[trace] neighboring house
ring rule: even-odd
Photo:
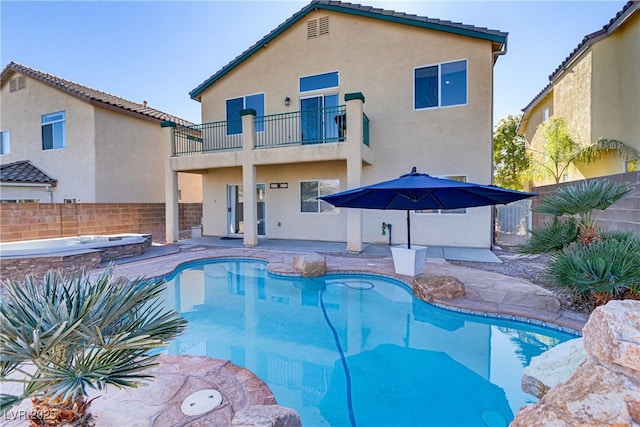
[[[583,146],[595,143],[600,137],[617,140],[640,151],[640,2],[630,0],[616,16],[600,30],[585,36],[581,42],[549,77],[550,82],[523,110],[523,115],[518,132],[526,137],[528,148],[536,152],[541,151],[541,124],[552,118],[563,118],[577,142]],[[637,170],[638,159],[626,161],[614,152],[607,152],[597,162],[570,168],[562,181],[569,181],[615,174]],[[535,182],[534,185],[543,185],[555,182],[550,179],[546,181]]]
[[[0,193],[2,203],[20,203],[45,202],[52,202],[53,194],[58,181],[50,177],[44,172],[28,161],[19,161],[6,164],[0,164]]]
[[[361,251],[363,242],[387,242],[391,231],[393,243],[406,243],[406,213],[396,211],[336,209],[315,197],[397,177],[417,167],[418,172],[487,184],[492,182],[492,136],[493,68],[498,56],[506,52],[507,33],[494,30],[336,1],[313,1],[189,93],[202,104],[202,125],[173,128],[175,142],[168,175],[189,171],[203,173],[203,235],[243,237],[245,246],[258,245],[258,237],[346,242],[348,251]],[[411,213],[412,242],[418,244],[489,248],[492,243],[492,208],[480,208]],[[167,205],[167,236],[176,236],[176,205]],[[392,225],[392,230],[383,230],[383,223]]]
[[[160,203],[165,201],[165,162],[170,149],[170,140],[160,126],[161,121],[171,120],[182,125],[190,125],[187,121],[149,107],[145,103],[139,104],[12,62],[1,73],[0,120],[0,162],[3,166],[0,182],[0,199],[6,202],[18,201],[110,203],[124,202],[135,203]],[[201,179],[199,175],[180,174],[181,202],[201,202]],[[18,167],[32,169],[18,178],[13,173]],[[49,180],[40,181],[43,175]]]

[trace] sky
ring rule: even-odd
[[[0,64],[3,69],[12,61],[96,89],[140,103],[146,100],[149,106],[196,123],[201,123],[200,103],[190,98],[189,92],[310,2],[289,0],[271,1],[22,1],[0,0]],[[517,115],[547,85],[549,76],[588,34],[600,29],[622,9],[626,1],[615,0],[599,1],[478,1],[433,1],[429,0],[395,1],[354,0],[350,2],[509,32],[507,54],[499,57],[494,69],[494,125],[509,115]]]

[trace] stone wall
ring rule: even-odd
[[[616,182],[621,182],[625,181],[636,187],[634,191],[604,211],[595,210],[593,217],[596,221],[596,225],[602,229],[610,231],[619,230],[626,230],[635,232],[640,237],[640,171],[620,174],[590,179],[586,181],[606,179]],[[578,182],[568,182],[555,185],[550,185],[533,188],[533,192],[537,193],[542,197],[554,192],[558,188],[563,188],[571,185],[575,185]],[[550,216],[538,213],[534,211],[532,215],[532,221],[533,229],[539,228],[550,219]],[[539,201],[539,197],[533,200],[533,209]]]
[[[102,260],[99,249],[85,253],[70,255],[55,255],[38,258],[23,257],[19,258],[0,258],[0,280],[4,281],[5,279],[23,281],[28,274],[36,280],[42,279],[49,270],[55,270],[65,275],[73,274],[82,270],[89,271],[98,268]],[[4,289],[3,284],[0,282],[0,292]]]
[[[74,236],[79,235],[97,235],[127,233],[150,234],[154,242],[165,242],[165,205],[161,203],[87,203],[65,204],[37,203],[25,204],[1,204],[0,209],[0,241],[4,242]],[[190,236],[191,226],[199,224],[202,216],[202,203],[181,203],[179,207],[179,225],[181,238]]]

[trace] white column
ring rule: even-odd
[[[173,150],[175,139],[174,130],[176,126],[175,122],[166,121],[161,123],[165,137],[163,138],[166,142],[165,147],[165,231],[166,235],[165,239],[167,243],[173,243],[179,241],[179,218],[178,195],[178,173],[171,168],[171,158],[173,154]]]
[[[256,170],[254,162],[254,151],[256,144],[256,140],[255,121],[256,111],[252,109],[241,110],[243,135],[243,164],[242,168],[243,184],[243,207],[244,237],[243,244],[247,247],[253,247],[258,245],[257,230],[258,232],[257,221]]]
[[[364,96],[360,93],[345,94],[347,125],[346,140],[347,148],[347,188],[351,189],[362,186],[362,155],[361,151],[363,142],[363,112]],[[361,209],[347,208],[347,251],[358,253],[362,251],[362,214]]]

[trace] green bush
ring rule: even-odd
[[[559,251],[566,247],[577,239],[579,230],[576,222],[571,219],[554,217],[547,226],[532,231],[531,236],[527,242],[517,247],[516,252],[529,255],[546,253]]]
[[[549,272],[559,285],[571,287],[578,293],[594,292],[608,294],[615,298],[622,297],[627,290],[637,293],[640,289],[640,238],[629,232],[616,232],[614,233],[605,233],[602,241],[593,242],[589,245],[574,244],[553,255],[549,263]]]

